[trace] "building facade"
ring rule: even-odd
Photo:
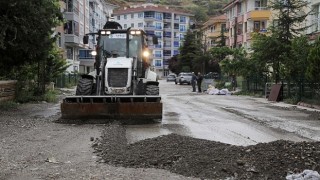
[[[107,3],[103,0],[89,0],[89,33],[93,33],[97,32],[101,29],[103,29],[103,27],[107,21],[107,17],[111,17],[114,7],[115,8],[118,6],[111,4]],[[79,66],[79,71],[80,73],[84,73],[86,74],[94,70],[94,64],[95,60],[93,56],[91,54],[92,50],[95,49],[96,43],[97,45],[96,36],[89,36],[89,43],[87,48],[83,49],[79,49],[79,62],[80,62]]]
[[[226,27],[229,31],[227,42],[227,46],[232,47],[243,47],[247,49],[250,48],[251,43],[252,33],[256,32],[259,33],[267,33],[267,28],[271,25],[272,21],[272,15],[271,11],[268,7],[268,0],[235,0],[229,2],[223,9],[227,16],[227,20]]]
[[[66,6],[64,13],[64,18],[66,19],[66,23],[64,25],[64,43],[62,48],[65,49],[66,57],[67,61],[70,66],[67,70],[69,72],[78,72],[80,67],[79,54],[79,50],[88,48],[88,46],[83,44],[82,40],[84,35],[89,32],[89,0],[65,0]]]
[[[121,24],[124,29],[130,27],[144,30],[148,34],[157,35],[159,44],[149,48],[152,50],[153,58],[151,62],[151,66],[152,66],[159,77],[167,76],[169,74],[168,63],[172,56],[179,54],[179,49],[183,42],[186,33],[190,26],[192,14],[172,9],[168,7],[160,6],[152,4],[143,4],[129,7],[125,7],[114,11],[113,15],[116,21]]]
[[[66,22],[63,27],[57,27],[56,32],[59,36],[57,43],[59,47],[63,50],[64,58],[67,58],[67,63],[71,66],[66,70],[70,73],[77,72],[84,73],[88,73],[92,71],[94,63],[94,58],[91,54],[91,51],[95,48],[96,42],[95,37],[91,36],[88,45],[83,44],[83,38],[85,34],[90,33],[97,32],[98,30],[103,28],[103,26],[107,20],[107,17],[110,17],[114,8],[118,7],[107,3],[103,0],[60,0],[61,13],[62,11]]]
[[[308,0],[309,4],[310,7],[313,12],[309,15],[308,14],[307,21],[307,26],[311,26],[309,27],[306,33],[309,35],[311,40],[315,40],[320,34],[320,0]],[[309,10],[311,9],[306,9]]]
[[[225,15],[221,15],[219,16],[212,17],[207,21],[206,21],[200,29],[203,34],[202,38],[202,42],[204,42],[205,46],[206,49],[210,49],[212,47],[216,46],[222,35],[227,39],[229,34],[227,28],[226,30],[227,16]]]

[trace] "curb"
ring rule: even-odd
[[[320,106],[318,105],[309,104],[302,102],[298,102],[297,105],[301,106],[315,109],[320,110]]]

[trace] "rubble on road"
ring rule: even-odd
[[[229,90],[225,88],[223,89],[218,89],[211,85],[209,85],[207,91],[206,89],[207,94],[214,95],[230,95],[232,94]]]
[[[127,144],[125,129],[118,125],[110,125],[104,130],[99,143],[95,142],[94,147],[97,154],[101,159],[97,161],[119,166],[137,168],[154,168],[163,169],[189,177],[195,177],[205,179],[225,179],[227,178],[252,180],[269,179],[274,180],[285,179],[288,173],[295,171],[300,172],[304,169],[309,169],[320,172],[320,142],[293,142],[284,140],[280,140],[268,143],[260,143],[256,145],[244,146],[237,146],[214,141],[199,139],[175,134],[171,134],[154,138],[144,140],[131,144]]]

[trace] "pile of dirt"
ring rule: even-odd
[[[288,173],[293,172],[301,172],[306,169],[310,169],[320,172],[320,142],[295,142],[280,140],[268,143],[260,143],[256,145],[248,146],[237,146],[226,144],[219,142],[205,140],[172,134],[144,140],[131,144],[127,144],[124,127],[112,124],[106,127],[100,139],[96,139],[93,146],[97,155],[101,157],[100,162],[104,162],[118,166],[137,168],[157,168],[164,169],[189,177],[197,177],[205,179],[224,179],[228,178],[243,179],[285,179]]]

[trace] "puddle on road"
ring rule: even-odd
[[[54,106],[44,109],[40,111],[34,111],[32,115],[34,117],[40,117],[38,118],[42,117],[46,118],[57,114],[60,112],[60,104],[58,103],[59,104],[55,104]]]

